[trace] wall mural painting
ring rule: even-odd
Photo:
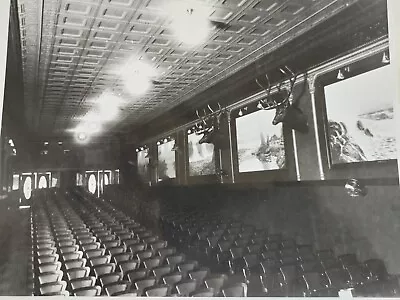
[[[325,93],[328,123],[329,146],[331,157],[331,161],[333,165],[338,164],[396,159],[396,126],[394,118],[394,105],[395,93],[394,88],[395,84],[392,81],[389,66],[386,66],[325,87]]]
[[[189,166],[189,176],[196,176],[211,175],[216,173],[215,167],[214,144],[205,143],[199,144],[199,140],[204,136],[200,134],[193,133],[188,135],[188,144]]]
[[[239,173],[249,172],[275,170],[283,169],[285,166],[285,153],[283,133],[283,129],[282,124],[272,125],[272,121],[275,115],[275,110],[262,110],[240,117],[236,118],[238,158]]]
[[[149,149],[145,149],[143,150],[138,152],[137,155],[137,159],[138,173],[140,177],[144,180],[149,180],[149,154],[148,156]]]
[[[158,145],[158,181],[162,181],[168,179],[176,178],[175,155],[175,151],[172,151],[173,148],[175,144],[174,140]]]

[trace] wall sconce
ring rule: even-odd
[[[338,81],[339,80],[342,80],[346,78],[345,75],[345,73],[349,73],[350,71],[350,67],[346,67],[342,70],[343,69],[339,69],[337,76]]]
[[[364,184],[362,183],[358,180],[353,178],[354,179],[349,179],[344,186],[345,190],[349,196],[354,197],[366,196],[367,194],[367,190]]]
[[[384,64],[389,64],[390,62],[389,54],[386,52],[383,53],[382,62]]]
[[[342,71],[343,70],[339,70],[337,75],[337,79],[340,80],[346,79],[345,78],[345,77]]]

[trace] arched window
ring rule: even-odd
[[[91,174],[89,177],[88,184],[88,189],[90,193],[95,194],[96,192],[97,186],[97,182],[95,174]]]
[[[25,198],[25,199],[29,200],[31,198],[32,190],[32,181],[31,177],[26,177],[23,187],[23,191]]]
[[[47,177],[46,179],[46,177],[42,175],[39,180],[38,187],[39,189],[43,189],[48,187]]]

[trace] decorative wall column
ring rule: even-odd
[[[396,135],[397,143],[398,154],[397,156],[399,161],[400,157],[400,21],[399,17],[400,13],[400,1],[396,0],[387,0],[388,14],[389,38],[390,59],[393,74],[395,85],[396,100],[394,107],[395,116],[397,124],[397,137]],[[399,175],[400,173],[400,166],[399,162],[398,163]],[[400,175],[399,178],[400,181]]]
[[[4,96],[5,79],[6,71],[7,52],[8,42],[9,21],[10,9],[10,0],[2,0],[0,3],[0,39],[2,42],[0,45],[0,132],[3,136],[2,123]],[[3,139],[2,139],[0,152],[0,156],[4,158],[0,160],[0,170],[4,170],[6,161],[3,144]],[[5,172],[0,172],[1,176],[0,180],[1,188],[6,184],[8,180],[4,176]]]
[[[319,175],[321,180],[325,180],[325,176],[324,171],[322,159],[321,148],[319,133],[318,129],[317,116],[317,108],[315,93],[315,86],[316,76],[311,74],[308,78],[309,90],[311,97],[312,111],[313,117],[314,131],[315,139],[317,154],[317,160],[319,171]]]
[[[220,172],[219,172],[221,183],[234,183],[234,176],[232,158],[232,147],[231,126],[230,128],[231,120],[231,112],[227,111],[221,118],[220,130],[222,134],[223,138],[223,143],[222,141],[223,147],[220,149],[216,149],[216,156],[217,162],[219,159],[219,164],[216,165]]]

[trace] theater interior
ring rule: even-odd
[[[400,207],[395,114],[399,96],[395,53],[400,53],[391,7],[396,0],[2,0],[0,30],[4,37],[0,50],[0,89],[4,88],[2,103],[0,165],[0,296],[21,296],[236,297],[400,297]]]

